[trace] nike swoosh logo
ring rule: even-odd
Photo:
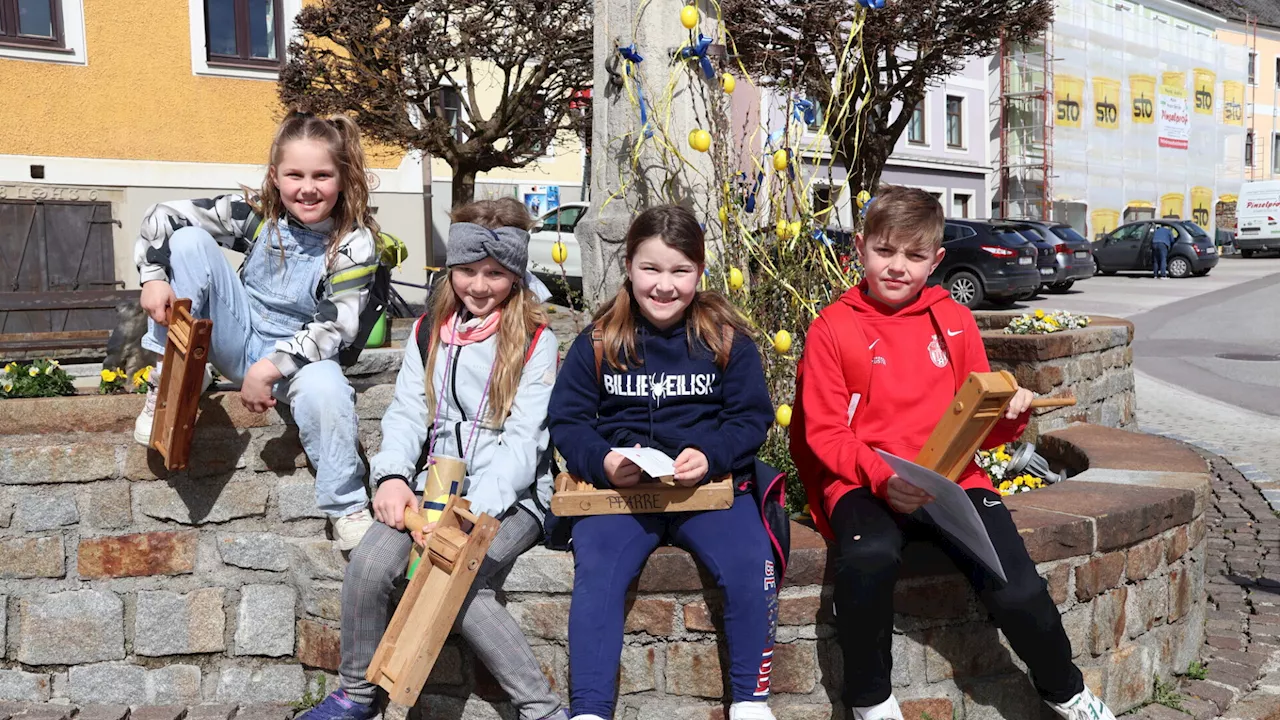
[[[954,331],[950,330],[946,330],[948,337],[954,337],[965,332],[962,330]]]
[[[984,497],[983,504],[987,507],[996,507],[1002,504],[998,501],[993,501]]]
[[[872,342],[868,347],[868,350],[872,350],[875,346],[880,340],[881,339],[877,339],[877,340]]]

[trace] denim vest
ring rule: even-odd
[[[328,235],[281,222],[264,228],[249,252],[241,271],[241,277],[249,298],[252,327],[261,347],[248,358],[251,362],[274,351],[275,341],[291,337],[313,320],[318,303],[317,289],[326,274]]]

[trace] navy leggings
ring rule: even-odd
[[[729,671],[732,702],[767,700],[777,608],[777,589],[772,551],[752,495],[739,495],[730,509],[706,512],[587,516],[576,520],[573,530],[575,578],[569,621],[569,645],[571,714],[612,717],[623,637],[626,592],[653,550],[666,540],[693,553],[714,578],[725,596],[724,625],[730,658]]]

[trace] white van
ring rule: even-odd
[[[1245,258],[1253,256],[1256,252],[1268,250],[1280,250],[1280,181],[1255,181],[1244,183],[1238,196],[1236,246]]]

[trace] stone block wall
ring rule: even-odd
[[[92,397],[0,402],[0,656],[0,700],[159,704],[291,702],[333,686],[339,655],[340,586],[345,566],[314,503],[314,484],[286,411],[249,415],[232,394],[205,398],[191,471],[169,475],[130,436],[141,397]],[[1045,438],[1045,452],[1086,472],[1069,483],[1009,500],[1022,534],[1060,609],[1089,683],[1120,711],[1150,696],[1152,675],[1184,670],[1203,637],[1203,508],[1208,484],[1202,460],[1165,439],[1080,425]],[[940,554],[923,546],[910,548],[897,594],[894,684],[909,710],[939,718],[1036,718],[1037,701],[1019,666],[959,575]],[[722,718],[725,686],[723,638],[716,630],[722,598],[687,553],[666,547],[652,556],[630,597],[619,701],[634,718]],[[829,718],[840,693],[840,656],[833,637],[827,547],[811,529],[795,525],[791,565],[780,599],[772,703],[780,718]],[[506,581],[506,599],[557,692],[568,696],[567,623],[573,568],[571,555],[537,549],[518,560]],[[449,641],[418,705],[424,717],[489,718],[509,715],[500,688],[460,642]],[[391,396],[389,385],[362,391],[359,402],[364,447],[378,445],[378,422]]]
[[[980,327],[992,370],[1009,370],[1021,385],[1042,396],[1074,396],[1079,402],[1073,407],[1036,409],[1024,438],[1034,442],[1042,434],[1079,422],[1117,428],[1137,429],[1137,410],[1132,362],[1133,325],[1124,319],[1095,316],[1088,328],[1041,335],[1009,335],[1002,331],[1009,321],[1021,313],[999,312],[979,312],[974,314]]]

